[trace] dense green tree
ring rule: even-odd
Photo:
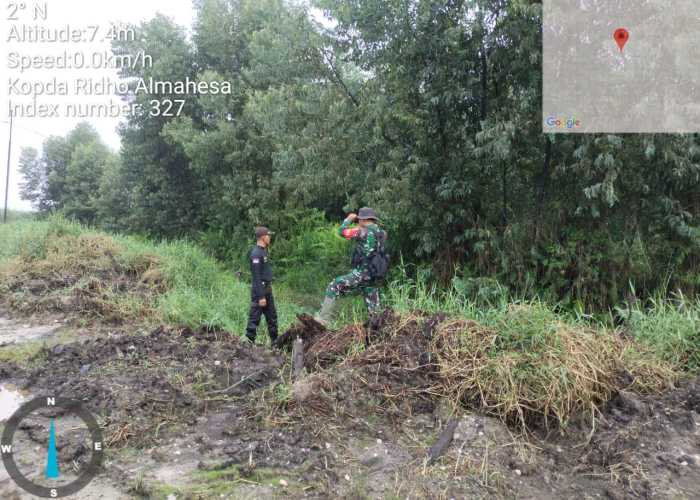
[[[225,257],[248,237],[253,224],[264,223],[282,230],[283,238],[296,230],[298,218],[321,211],[331,220],[367,204],[378,208],[391,235],[392,248],[410,262],[431,264],[437,279],[455,281],[465,293],[495,280],[519,295],[535,294],[589,311],[612,306],[625,297],[631,284],[639,295],[680,290],[690,294],[700,290],[700,141],[697,135],[546,135],[542,133],[541,4],[524,0],[315,0],[312,5],[282,0],[195,0],[196,18],[190,42],[183,29],[161,15],[139,27],[140,39],[114,43],[116,53],[135,55],[141,51],[153,57],[153,66],[124,68],[121,75],[135,86],[140,80],[230,82],[232,93],[188,95],[179,116],[152,115],[153,102],[182,97],[139,92],[134,98],[144,111],[123,123],[120,158],[102,154],[93,131],[82,127],[65,137],[47,140],[41,154],[23,153],[26,197],[46,209],[58,210],[117,229],[149,233],[156,236],[194,235]]]
[[[97,184],[101,176],[101,161],[94,165],[90,161],[98,158],[84,158],[85,148],[99,150],[104,157],[109,154],[95,129],[87,123],[81,123],[64,137],[53,136],[46,139],[43,143],[41,157],[33,150],[23,150],[20,162],[20,170],[25,180],[21,192],[22,198],[29,201],[42,212],[63,211],[69,203],[75,208],[79,207],[81,202],[73,198],[76,196],[86,200],[81,191],[91,191]],[[93,205],[89,210],[93,215],[83,220],[92,220],[95,208]],[[78,162],[72,167],[70,167],[75,158]],[[89,185],[85,184],[87,178],[91,178]]]
[[[163,129],[179,112],[183,116],[199,116],[194,97],[190,94],[163,93],[155,89],[150,93],[150,82],[178,83],[195,77],[196,69],[192,48],[183,29],[164,16],[159,15],[135,28],[140,36],[135,40],[121,40],[114,43],[114,52],[137,59],[141,53],[150,56],[152,63],[123,66],[121,76],[129,80],[134,88],[133,102],[140,105],[140,112],[129,116],[119,131],[122,139],[121,163],[117,172],[121,177],[115,185],[128,187],[129,198],[125,205],[129,207],[129,217],[121,218],[115,213],[105,215],[113,222],[118,222],[121,229],[143,232],[154,235],[171,237],[188,234],[201,226],[200,204],[205,198],[202,179],[192,170],[183,149],[163,137]],[[185,100],[181,110],[178,100]],[[137,87],[145,83],[146,90]]]
[[[44,186],[46,181],[44,173],[40,166],[39,153],[35,148],[22,148],[19,161],[19,171],[23,179],[19,186],[21,199],[31,202],[32,206],[36,209],[41,209],[41,204],[45,188]]]
[[[101,182],[106,166],[114,155],[99,140],[84,144],[78,145],[73,152],[66,171],[66,183],[63,212],[69,217],[90,224],[96,222],[101,202],[99,191]]]

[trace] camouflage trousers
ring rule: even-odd
[[[377,313],[380,307],[380,301],[379,288],[375,286],[374,280],[370,276],[368,272],[358,269],[353,269],[350,273],[336,278],[327,288],[326,293],[326,298],[336,299],[341,296],[353,293],[362,293],[366,305],[370,315]]]

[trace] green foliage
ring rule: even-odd
[[[191,167],[182,148],[166,140],[164,129],[176,118],[162,114],[153,117],[151,101],[187,99],[182,111],[183,117],[201,113],[191,96],[154,94],[139,92],[135,101],[143,107],[140,114],[130,116],[120,130],[122,145],[120,162],[108,171],[116,193],[110,193],[109,185],[102,183],[103,196],[107,198],[103,215],[114,229],[134,231],[164,237],[174,237],[190,234],[202,226],[202,215],[199,208],[210,196],[204,189],[201,176]],[[162,14],[134,28],[140,35],[136,40],[114,41],[113,50],[116,54],[136,56],[142,51],[152,57],[154,64],[135,67],[121,67],[121,77],[130,79],[133,86],[140,82],[158,81],[173,82],[184,81],[189,77],[196,80],[194,54],[184,29]]]
[[[123,127],[120,157],[104,159],[93,145],[95,132],[80,126],[66,137],[47,140],[41,153],[23,151],[21,165],[26,178],[22,194],[44,211],[58,210],[105,228],[167,238],[190,237],[236,270],[248,271],[244,260],[255,224],[269,225],[280,233],[274,252],[285,280],[306,292],[317,291],[340,267],[343,249],[321,228],[366,204],[378,209],[389,232],[393,253],[411,264],[431,267],[431,284],[455,285],[451,293],[485,303],[498,302],[500,295],[543,299],[583,313],[609,310],[623,299],[630,282],[642,298],[679,289],[689,298],[700,291],[700,205],[697,194],[700,181],[700,138],[696,135],[545,135],[541,134],[541,3],[524,1],[470,0],[440,4],[433,1],[316,0],[310,5],[274,0],[196,0],[192,38],[162,15],[140,25],[138,40],[115,42],[114,52],[131,55],[143,50],[155,59],[152,67],[122,69],[123,78],[232,82],[232,95],[190,95],[180,117],[131,116]],[[147,108],[151,98],[178,98],[140,94],[136,99]],[[307,220],[314,230],[289,231]],[[330,22],[321,24],[314,19],[321,10]]]
[[[46,258],[47,241],[51,238],[65,235],[78,236],[82,230],[79,225],[59,216],[43,220],[24,219],[5,225],[0,225],[0,262],[16,256],[32,259]]]
[[[39,168],[39,154],[37,150],[33,148],[22,148],[19,161],[19,171],[23,179],[19,186],[20,190],[20,195],[23,200],[30,201],[34,207],[39,206],[42,196],[42,181],[45,173]]]
[[[66,216],[85,223],[94,223],[100,206],[99,187],[107,163],[113,161],[113,157],[105,146],[98,142],[90,142],[76,146],[66,172],[66,198],[63,210]]]
[[[99,135],[93,127],[86,123],[81,123],[64,137],[50,137],[44,142],[41,156],[32,148],[24,148],[20,154],[19,169],[23,177],[23,181],[20,186],[20,193],[23,199],[32,202],[33,206],[43,212],[61,210],[68,216],[83,222],[95,222],[99,201],[97,194],[105,166],[109,161],[115,161],[115,157],[101,141]]]
[[[46,259],[50,254],[70,261],[76,238],[91,237],[109,250],[103,254],[97,252],[78,263],[81,267],[100,269],[115,265],[125,272],[141,274],[148,270],[162,277],[166,290],[157,297],[157,317],[149,319],[158,320],[162,319],[174,324],[196,328],[203,326],[223,328],[228,331],[242,333],[246,324],[250,303],[250,286],[237,278],[209,256],[200,248],[187,241],[177,241],[155,244],[144,239],[128,236],[115,236],[95,231],[59,216],[40,221],[22,221],[0,226],[0,264],[7,262],[12,258],[19,257],[30,263]],[[280,327],[285,328],[292,323],[299,308],[287,300],[279,303]],[[63,269],[58,262],[51,265],[56,272],[75,272],[72,268]],[[121,307],[125,304],[114,304]]]
[[[275,261],[280,270],[280,279],[284,281],[286,285],[301,293],[321,293],[334,277],[349,270],[351,244],[337,235],[337,227],[326,222],[321,214],[317,212],[310,217],[298,220],[291,226],[293,230],[280,236],[274,243],[272,250]]]
[[[209,256],[201,249],[187,241],[165,242],[155,246],[151,244],[135,241],[130,238],[119,238],[125,249],[122,258],[129,259],[141,258],[145,255],[153,255],[159,263],[167,285],[167,291],[159,300],[158,306],[167,321],[196,328],[200,326],[217,327],[234,332],[242,332],[247,322],[250,303],[250,285],[246,282],[238,279]],[[280,326],[284,328],[291,324],[299,310],[295,305],[288,302],[283,302],[278,305],[278,313],[280,317]]]
[[[278,213],[266,220],[259,222],[271,228],[275,234],[270,251],[276,279],[301,294],[319,294],[334,277],[348,269],[352,244],[337,236],[337,226],[326,221],[322,213],[316,210],[294,210],[288,212]],[[248,255],[256,241],[253,236],[254,226],[252,225],[227,235],[222,231],[201,233],[197,242],[212,255],[226,263],[229,268],[248,277],[250,270]]]
[[[634,336],[652,346],[658,355],[673,363],[694,371],[700,370],[700,301],[690,300],[679,294],[674,300],[667,300],[661,297],[650,299],[648,308],[644,308],[638,303],[630,309],[624,310],[622,314],[629,317],[629,327]]]

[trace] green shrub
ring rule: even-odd
[[[700,300],[691,301],[679,294],[674,300],[664,300],[660,298],[652,299],[648,308],[643,308],[638,304],[634,307],[629,315],[629,327],[636,338],[648,344],[663,358],[677,365],[692,371],[700,371]]]
[[[221,327],[229,331],[242,332],[246,324],[251,300],[249,284],[236,278],[232,272],[225,269],[210,257],[201,249],[188,242],[179,241],[170,243],[163,243],[156,248],[156,254],[162,257],[164,275],[169,290],[160,300],[160,307],[168,321],[194,327],[202,325]],[[277,306],[281,329],[290,325],[299,309],[291,303],[278,300]]]
[[[270,252],[276,281],[284,284],[299,294],[318,294],[324,290],[332,278],[348,270],[352,244],[345,241],[337,235],[337,226],[328,222],[319,210],[300,210],[276,215],[274,220],[263,222],[275,232]],[[209,231],[200,234],[197,241],[207,252],[226,264],[229,268],[242,274],[246,279],[250,279],[250,271],[248,259],[249,252],[255,243],[252,227],[243,232],[239,229],[229,234],[222,231]]]

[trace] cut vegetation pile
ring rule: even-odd
[[[630,390],[642,393],[657,392],[673,385],[678,376],[670,365],[657,359],[649,349],[623,338],[618,332],[564,323],[538,304],[512,306],[487,326],[472,320],[450,319],[442,315],[399,315],[386,310],[377,328],[370,333],[371,344],[365,348],[365,330],[357,324],[334,332],[328,331],[309,317],[301,317],[299,323],[280,339],[280,345],[287,345],[298,336],[305,340],[305,352],[308,369],[325,374],[314,378],[319,384],[323,378],[335,381],[344,379],[342,371],[353,370],[354,388],[362,387],[379,410],[395,410],[401,407],[408,413],[446,399],[454,409],[460,406],[485,411],[523,429],[547,427],[552,423],[563,426],[576,416],[598,417],[600,407],[620,391]]]
[[[437,328],[433,344],[440,368],[440,390],[450,400],[485,409],[510,421],[516,421],[523,426],[543,420],[546,426],[551,417],[564,426],[573,417],[580,414],[595,415],[599,407],[618,391],[626,389],[643,390],[651,389],[660,390],[672,384],[675,376],[670,366],[656,360],[651,354],[640,351],[641,347],[625,341],[614,331],[567,324],[539,305],[510,307],[492,326],[485,327],[473,322],[444,324]]]
[[[4,261],[0,266],[0,287],[3,291],[3,297],[9,307],[24,314],[43,312],[62,312],[114,322],[153,315],[156,297],[166,291],[157,256],[146,253],[135,254],[125,259],[126,251],[115,239],[103,234],[84,232],[79,227],[59,223],[18,242],[15,256]]]

